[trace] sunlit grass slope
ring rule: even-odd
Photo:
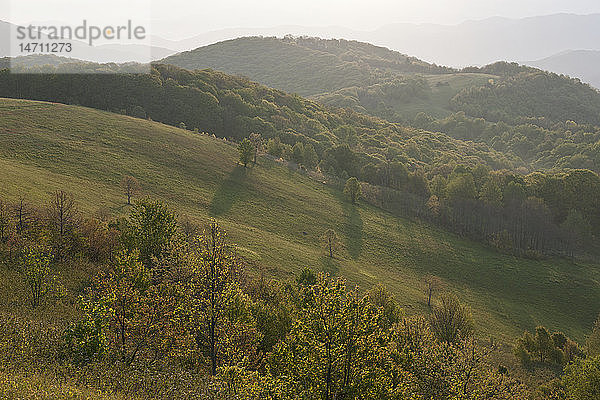
[[[338,191],[266,159],[261,159],[259,165],[246,170],[237,165],[237,148],[221,140],[152,122],[79,107],[37,102],[1,99],[0,104],[0,197],[13,201],[22,196],[34,204],[42,205],[54,190],[63,189],[74,194],[80,208],[90,213],[104,207],[120,215],[128,211],[120,186],[122,175],[134,175],[143,185],[144,194],[166,201],[181,215],[185,214],[201,223],[215,217],[226,228],[242,255],[253,261],[255,272],[280,278],[289,278],[305,266],[343,276],[365,289],[376,283],[384,283],[392,290],[408,313],[426,310],[421,282],[423,274],[433,273],[439,276],[472,307],[480,334],[508,339],[540,323],[583,340],[600,307],[599,267],[565,260],[526,260],[502,254],[432,227],[398,218],[366,204],[351,206]],[[333,261],[324,255],[319,238],[327,228],[336,229],[345,247]]]

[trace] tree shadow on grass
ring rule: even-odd
[[[355,260],[359,258],[362,252],[364,236],[363,228],[363,224],[358,205],[350,203],[344,196],[338,196],[338,200],[340,201],[343,208],[344,218],[343,232],[344,234],[344,244],[350,256]]]
[[[214,194],[209,209],[209,215],[212,217],[219,217],[229,212],[235,202],[242,201],[247,195],[247,186],[246,181],[248,174],[248,170],[241,165],[237,165],[231,172],[228,177],[224,180]]]
[[[331,275],[332,276],[336,276],[339,271],[340,267],[339,262],[334,258],[332,258],[327,255],[322,255],[320,259],[321,263],[322,271]]]

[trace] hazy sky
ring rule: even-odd
[[[275,0],[143,0],[119,0],[0,0],[0,19],[6,19],[10,3],[14,1],[27,6],[32,20],[41,21],[48,20],[49,10],[60,10],[59,14],[68,17],[78,8],[93,7],[95,16],[103,13],[110,16],[127,5],[129,14],[133,4],[144,9],[143,13],[151,12],[155,21],[162,21],[156,24],[156,30],[172,31],[174,36],[185,35],[232,27],[267,27],[280,25],[339,26],[360,30],[374,29],[386,24],[398,22],[454,24],[470,19],[481,19],[493,16],[520,17],[550,14],[564,12],[581,14],[600,13],[600,0],[309,0],[297,1]]]
[[[200,11],[197,15],[205,16],[197,21],[199,25],[218,27],[259,26],[270,26],[278,24],[321,25],[338,25],[359,29],[372,29],[388,23],[401,22],[424,22],[448,24],[458,23],[468,19],[480,19],[492,16],[520,17],[565,12],[584,14],[600,12],[600,1],[596,0],[306,0],[302,1],[264,0],[251,1],[245,0],[223,0],[210,2],[210,6],[200,6],[206,2],[200,1],[196,9]],[[167,3],[174,11],[184,7],[191,2],[183,0],[172,0]],[[167,15],[172,14],[167,10],[160,10]]]

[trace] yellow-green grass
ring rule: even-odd
[[[67,382],[64,377],[60,378],[53,377],[47,374],[35,373],[20,373],[0,369],[0,398],[10,400],[103,400],[123,400],[131,397],[120,396],[87,388],[75,382]]]
[[[185,214],[202,223],[215,217],[226,229],[242,255],[255,261],[254,271],[283,279],[290,278],[305,266],[345,277],[364,289],[381,282],[389,287],[408,313],[427,311],[421,281],[424,274],[435,273],[472,308],[480,335],[509,340],[540,323],[583,341],[600,307],[599,266],[559,259],[529,260],[506,255],[433,227],[399,218],[367,204],[350,205],[340,192],[267,159],[259,159],[259,165],[246,169],[238,165],[236,147],[215,138],[152,122],[80,107],[38,102],[0,99],[0,197],[10,201],[23,197],[33,204],[43,204],[54,190],[63,189],[73,194],[82,210],[90,213],[105,207],[117,215],[129,210],[119,185],[123,175],[132,174],[142,183],[144,194],[166,201],[181,215]],[[345,247],[332,261],[323,252],[319,238],[327,228],[336,229]]]

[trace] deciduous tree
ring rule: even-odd
[[[330,258],[333,258],[335,253],[341,245],[338,237],[336,233],[333,229],[329,229],[323,234],[322,238],[325,248]]]
[[[153,259],[158,258],[170,242],[174,237],[177,231],[177,222],[175,214],[164,204],[159,201],[144,200],[137,203],[134,207],[129,216],[123,238],[125,243],[131,250],[138,249],[141,262],[147,267],[152,266]]]
[[[131,203],[131,198],[135,195],[140,192],[141,186],[136,178],[132,176],[128,175],[123,177],[121,184],[122,190],[123,188],[124,193],[127,197],[127,204],[130,205]]]
[[[67,254],[72,250],[74,244],[76,229],[79,224],[79,219],[78,212],[73,197],[62,190],[58,190],[53,195],[51,200],[48,205],[46,214],[49,226],[53,236],[53,242],[55,250],[55,255],[58,260],[63,260]]]
[[[249,137],[249,139],[252,144],[254,149],[253,156],[253,163],[256,164],[258,154],[262,151],[263,145],[263,140],[262,136],[258,133],[251,133]]]
[[[362,189],[360,183],[356,177],[352,177],[347,180],[344,188],[344,192],[351,200],[352,204],[356,204],[362,193]]]
[[[427,298],[427,304],[430,309],[431,307],[431,302],[433,295],[443,288],[443,284],[442,280],[438,277],[430,274],[425,276],[424,281],[425,288],[424,291]]]
[[[206,357],[210,374],[215,375],[219,367],[225,364],[246,361],[257,356],[252,354],[261,338],[254,328],[252,319],[248,317],[247,298],[241,293],[235,279],[239,270],[239,266],[230,246],[226,243],[226,234],[214,220],[206,229],[203,235],[198,237],[192,259],[193,274],[189,284],[189,298],[190,328],[198,350]]]
[[[360,297],[356,291],[347,289],[343,279],[331,279],[326,275],[321,274],[314,285],[305,287],[307,303],[302,309],[287,338],[276,347],[270,362],[270,370],[276,375],[284,376],[292,380],[296,388],[296,397],[301,398],[317,395],[323,399],[330,400],[338,398],[367,398],[391,388],[379,361],[385,352],[381,347],[384,334],[378,318],[379,312],[366,297]]]
[[[97,301],[100,306],[106,309],[107,326],[112,349],[117,353],[119,358],[124,364],[129,365],[142,356],[147,359],[157,359],[164,354],[164,343],[170,343],[172,331],[175,325],[174,313],[175,309],[175,298],[158,282],[153,282],[151,271],[139,260],[139,254],[138,250],[130,251],[124,250],[118,254],[108,275],[99,282],[99,297]]]
[[[25,284],[27,288],[29,299],[33,308],[38,307],[52,290],[56,289],[55,278],[51,272],[50,265],[52,258],[51,252],[47,249],[36,246],[26,249],[22,257],[20,265],[20,270]]]
[[[254,147],[250,140],[249,141],[247,138],[242,140],[238,146],[239,158],[240,163],[246,168],[248,163],[251,161],[254,153]]]
[[[456,296],[449,294],[445,294],[441,296],[439,304],[434,308],[430,316],[430,323],[432,330],[438,339],[442,342],[449,344],[455,343],[462,339],[469,337],[473,334],[473,320],[469,309],[461,304]]]

